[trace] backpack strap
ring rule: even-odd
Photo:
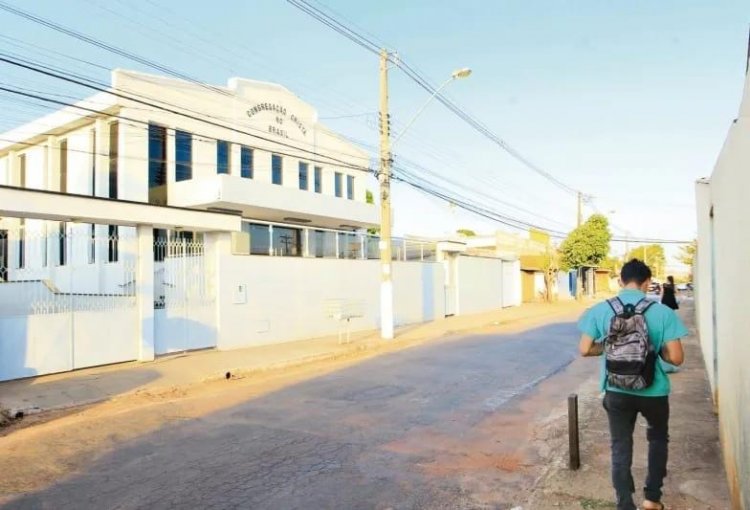
[[[608,300],[607,301],[616,316],[618,316],[625,312],[625,308],[623,303],[619,297],[615,297]]]
[[[635,309],[635,313],[643,315],[654,303],[654,301],[652,301],[646,298],[643,298],[636,304]]]

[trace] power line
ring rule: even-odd
[[[352,165],[345,161],[313,151],[248,132],[240,129],[203,118],[154,103],[123,92],[118,92],[102,86],[92,84],[32,65],[9,58],[0,53],[0,61],[58,79],[94,90],[139,103],[163,111],[225,129],[273,144],[285,147],[308,154],[325,158],[328,165],[332,162],[354,169],[364,169],[361,167]],[[27,95],[32,98],[41,99],[37,96]],[[70,106],[75,106],[69,103],[58,103]],[[298,157],[298,155],[286,154],[292,157]],[[7,92],[14,92],[8,88]],[[43,100],[50,102],[47,98]]]
[[[535,164],[493,132],[489,128],[445,96],[412,66],[399,57],[390,61],[398,67],[419,86],[432,95],[442,104],[473,128],[498,146],[529,169],[540,175],[563,190],[574,195],[578,193],[576,189],[566,184],[542,168]],[[291,4],[332,29],[351,40],[368,51],[375,54],[379,52],[379,46],[374,42],[323,11],[304,0],[286,0]]]

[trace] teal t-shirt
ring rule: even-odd
[[[678,340],[690,333],[673,309],[659,303],[655,303],[645,312],[645,317],[649,338],[658,354],[665,343]],[[598,343],[603,341],[607,334],[614,313],[608,302],[601,302],[585,312],[578,322],[578,327],[581,332],[591,337]],[[642,390],[625,390],[617,388],[610,388],[606,383],[605,359],[602,355],[601,366],[601,386],[603,390],[650,397],[668,396],[670,392],[670,381],[661,364],[657,362],[654,380],[651,386]],[[635,304],[646,297],[644,293],[638,290],[625,289],[620,292],[619,296],[624,304]]]

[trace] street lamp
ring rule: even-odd
[[[463,79],[468,77],[472,74],[472,70],[469,68],[462,68],[454,71],[448,79],[442,83],[407,123],[400,134],[399,133],[391,144],[391,149],[404,135],[407,131],[426,108],[447,85],[458,79]]]
[[[450,78],[440,85],[409,121],[391,145],[388,105],[388,80],[387,76],[389,57],[387,50],[382,49],[380,54],[380,169],[378,176],[380,192],[381,214],[380,241],[379,245],[381,272],[381,286],[380,291],[381,311],[380,318],[382,339],[392,339],[394,335],[393,290],[392,280],[391,211],[390,189],[391,171],[392,145],[398,142],[419,116],[438,94],[452,81],[468,77],[471,73],[471,69],[465,68],[459,69],[453,72]]]

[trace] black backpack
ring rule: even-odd
[[[641,390],[649,387],[653,383],[656,367],[656,353],[650,340],[644,314],[654,302],[644,299],[635,304],[625,304],[618,298],[614,298],[607,301],[613,310],[615,314],[611,322],[608,334],[604,342],[604,348],[607,378],[608,385],[617,388],[631,390]]]

